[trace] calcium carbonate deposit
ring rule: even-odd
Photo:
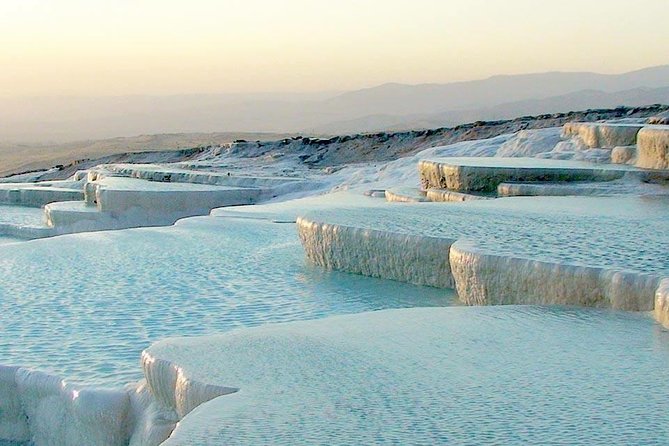
[[[366,279],[341,273],[329,273],[305,264],[294,226],[246,220],[211,218],[186,221],[170,228],[84,234],[5,246],[0,264],[0,275],[14,279],[0,282],[0,324],[6,337],[15,341],[0,343],[0,356],[5,364],[31,366],[54,373],[80,383],[119,386],[142,378],[138,363],[141,351],[153,342],[167,336],[208,334],[239,327],[396,307],[449,304],[451,297],[435,290]],[[80,267],[69,268],[74,261]]]
[[[618,444],[622,439],[633,444],[654,444],[669,441],[665,404],[662,392],[648,392],[649,376],[663,388],[669,375],[669,336],[642,315],[585,310],[527,307],[485,308],[453,308],[394,310],[362,315],[331,318],[320,322],[294,323],[236,332],[206,339],[177,339],[156,344],[147,351],[149,355],[184,366],[184,372],[194,379],[237,387],[239,391],[204,404],[178,425],[169,445],[212,444],[472,444]]]
[[[444,131],[231,144],[188,152],[188,158],[155,164],[160,159],[132,155],[139,164],[83,163],[85,170],[74,172],[75,165],[6,179],[0,192],[0,445],[385,444],[668,444],[669,413],[665,407],[669,369],[669,337],[662,325],[669,321],[669,173],[666,169],[668,129],[634,116],[625,122],[591,122],[531,130],[519,120]],[[71,177],[52,180],[65,171]]]
[[[665,249],[669,241],[669,196],[648,196],[642,197],[546,197],[540,200],[524,197],[449,204],[432,203],[396,205],[388,204],[367,209],[363,207],[308,211],[303,213],[305,219],[340,225],[381,230],[389,232],[475,241],[478,247],[496,254],[581,265],[607,266],[669,275],[669,259]]]

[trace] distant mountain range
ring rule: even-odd
[[[578,73],[553,72],[537,74],[494,76],[488,79],[444,84],[423,84],[419,85],[385,84],[377,87],[345,93],[323,102],[329,110],[345,110],[349,113],[354,110],[364,115],[383,113],[402,115],[417,113],[434,113],[450,110],[480,108],[508,102],[547,98],[585,90],[598,90],[604,92],[614,92],[643,87],[653,88],[669,86],[669,64],[617,75],[608,75],[584,72]]]
[[[525,114],[550,113],[622,105],[644,105],[654,103],[669,103],[669,64],[616,75],[562,72],[501,76],[481,80],[443,84],[422,84],[418,85],[388,84],[344,93],[294,94],[143,96],[85,98],[40,98],[0,99],[0,141],[56,142],[149,134],[195,132],[299,132],[315,134],[335,134],[448,126],[479,120],[509,118]]]
[[[370,115],[354,119],[334,122],[309,130],[314,133],[335,134],[343,131],[349,133],[372,132],[392,130],[424,129],[456,125],[481,120],[494,120],[509,119],[521,116],[564,112],[594,108],[613,108],[621,105],[638,106],[660,103],[669,105],[669,87],[647,88],[642,87],[622,91],[606,92],[599,90],[583,90],[567,94],[540,99],[533,99],[504,103],[490,107],[479,108],[468,110],[454,110],[431,114],[422,113],[406,115],[394,115],[382,114]]]

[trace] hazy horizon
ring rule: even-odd
[[[151,0],[123,0],[92,2],[80,0],[29,0],[0,3],[0,97],[85,97],[141,95],[246,94],[337,92],[367,88],[388,83],[417,84],[466,81],[504,74],[558,72],[591,72],[614,74],[667,63],[665,43],[669,38],[669,32],[664,23],[666,4],[665,0],[609,1],[605,4],[567,0],[555,4],[521,0],[490,2],[484,0],[344,1],[336,2],[297,0],[276,3],[268,0],[194,0],[186,3]]]
[[[669,102],[669,58],[666,53],[669,30],[664,23],[666,0],[655,0],[591,2],[565,0],[557,3],[538,3],[532,0],[343,0],[337,3],[320,0],[192,0],[188,2],[173,0],[25,0],[0,4],[0,144],[8,146],[24,142],[46,144],[134,135],[173,133],[247,132],[334,134],[454,125],[471,120],[504,118],[520,113],[568,112],[571,108],[603,107]]]
[[[530,72],[508,73],[498,73],[480,77],[440,82],[397,82],[391,81],[344,90],[326,90],[304,91],[287,90],[267,91],[231,92],[219,91],[185,93],[181,92],[158,94],[140,93],[118,94],[84,95],[71,94],[33,95],[20,95],[0,96],[3,100],[39,98],[44,99],[80,99],[146,97],[173,97],[186,96],[195,97],[200,96],[205,97],[218,96],[232,98],[239,98],[244,101],[255,100],[269,100],[273,99],[285,101],[296,100],[320,100],[335,97],[346,93],[374,89],[380,87],[396,85],[411,86],[443,85],[483,81],[499,77],[528,76],[550,74],[592,74],[608,76],[622,75],[659,67],[669,67],[669,56],[666,63],[650,66],[642,66],[633,68],[629,70],[611,72],[591,71],[579,71],[557,70]]]

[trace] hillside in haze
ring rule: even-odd
[[[613,108],[621,105],[632,106],[640,106],[654,104],[669,104],[669,87],[655,88],[642,87],[616,92],[606,92],[599,90],[582,90],[572,93],[540,99],[533,99],[504,103],[490,107],[448,111],[437,113],[421,113],[405,115],[376,114],[360,118],[334,122],[311,129],[312,133],[336,134],[342,132],[369,132],[393,130],[426,129],[442,126],[451,126],[481,120],[495,120],[508,119],[519,116],[549,113],[562,113],[574,110],[583,110],[593,108]]]
[[[60,145],[54,153],[44,152],[33,160],[28,173],[25,167],[0,171],[0,182],[38,181],[68,178],[78,171],[109,163],[166,163],[185,162],[189,165],[197,159],[201,168],[216,167],[223,170],[241,168],[246,174],[273,175],[280,171],[282,175],[295,176],[296,168],[308,176],[307,170],[324,168],[330,172],[346,165],[367,162],[391,161],[423,149],[466,141],[486,139],[523,130],[562,127],[566,122],[608,120],[626,118],[640,121],[666,113],[669,106],[655,105],[647,107],[617,107],[613,109],[593,109],[535,116],[523,116],[512,119],[469,123],[458,126],[393,132],[363,133],[325,138],[306,137],[302,135],[237,134],[246,141],[228,142],[232,134],[171,134],[107,139],[84,144]],[[4,153],[0,149],[0,166],[7,165],[7,161],[27,161],[15,152]],[[467,155],[480,156],[480,152],[472,151]],[[1,178],[21,172],[19,177]],[[555,137],[559,132],[553,129],[552,133]],[[221,163],[221,156],[229,161]],[[213,159],[220,160],[210,166]]]
[[[553,113],[588,108],[666,103],[669,84],[669,64],[616,75],[557,72],[535,74],[496,76],[482,80],[441,84],[425,84],[415,85],[391,84],[343,93],[295,94],[136,96],[85,98],[22,98],[0,99],[0,140],[5,142],[59,143],[72,140],[95,139],[144,134],[208,132],[300,132],[336,134],[393,129],[438,127],[485,119],[500,119],[523,114]]]
[[[268,141],[294,136],[290,134],[260,133],[189,133],[142,135],[131,137],[119,137],[99,140],[79,141],[55,144],[34,144],[4,143],[0,141],[0,176],[21,172],[44,169],[60,164],[67,164],[74,161],[135,152],[168,152],[199,147],[216,146],[239,140]]]
[[[592,73],[563,73],[559,72],[505,76],[495,76],[482,80],[444,84],[429,84],[415,85],[387,84],[372,88],[346,93],[325,101],[329,109],[354,111],[364,114],[384,113],[402,115],[416,113],[429,113],[449,110],[479,108],[514,101],[541,99],[583,90],[594,89],[606,92],[613,92],[642,87],[658,87],[669,86],[669,65],[640,70],[619,75],[607,75]]]

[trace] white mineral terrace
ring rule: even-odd
[[[562,135],[566,138],[575,138],[589,148],[610,149],[610,160],[615,163],[624,164],[634,163],[638,167],[650,169],[669,169],[669,125],[610,123],[605,122],[591,123],[582,123],[576,122],[565,124]],[[649,122],[664,122],[664,118]]]
[[[642,129],[638,135],[637,148],[638,156],[636,164],[640,167],[658,169],[669,169],[669,126],[650,126]]]
[[[36,183],[0,183],[0,205],[5,204],[5,218],[0,217],[0,235],[27,239],[41,238],[70,233],[150,226],[163,226],[172,224],[181,218],[208,214],[213,208],[255,203],[282,193],[300,191],[308,182],[291,178],[253,177],[202,172],[159,166],[139,165],[133,168],[126,165],[104,165],[87,172],[77,172],[71,180]],[[21,214],[35,215],[25,207],[44,207],[39,219],[18,218]]]
[[[611,149],[617,146],[624,146],[635,145],[638,131],[646,125],[644,124],[606,123],[588,123],[577,122],[564,124],[563,132],[563,136],[568,137],[577,136],[589,147]]]
[[[669,382],[669,321],[669,191],[664,126],[591,122],[558,129],[544,129],[432,148],[389,162],[347,166],[308,173],[304,179],[224,170],[231,165],[253,164],[252,158],[215,158],[172,165],[124,164],[100,166],[60,182],[0,183],[0,445],[135,446],[229,444],[616,444],[669,444],[669,412],[665,408]],[[281,159],[275,170],[292,175],[305,167],[289,168],[293,154]],[[271,163],[264,158],[256,171],[271,172]]]
[[[436,285],[436,279],[428,282],[421,278],[430,276],[422,269],[427,265],[445,264],[438,268],[443,283],[455,282],[460,300],[468,304],[531,303],[597,306],[633,310],[653,310],[656,288],[662,277],[669,277],[669,265],[665,248],[669,240],[669,197],[598,197],[512,198],[456,203],[447,206],[436,203],[406,203],[400,207],[390,204],[373,208],[337,209],[307,212],[298,222],[300,236],[309,260],[326,267],[387,278],[409,277],[421,283]],[[420,240],[424,244],[436,246],[435,237],[443,240],[439,250],[409,251],[406,246],[408,239]]]
[[[385,191],[384,195],[387,201],[392,202],[421,202],[430,201],[427,197],[425,192],[417,189],[407,188],[394,188]]]
[[[669,359],[668,333],[655,328],[651,320],[641,315],[566,308],[508,306],[503,308],[469,307],[394,310],[255,328],[213,337],[172,339],[155,344],[144,353],[143,361],[149,385],[173,404],[230,392],[199,406],[180,421],[166,445],[219,444],[578,444],[615,444],[622,438],[635,445],[669,441],[664,395],[655,386],[667,387]],[[657,383],[648,391],[649,382]]]
[[[460,202],[465,201],[487,199],[491,197],[464,193],[443,189],[439,189],[431,188],[426,191],[426,197],[428,201],[437,202]]]
[[[58,201],[72,201],[83,200],[84,196],[81,183],[72,182],[64,187],[53,186],[48,184],[20,183],[0,183],[0,204],[7,205],[16,205],[34,207],[41,207],[46,204]]]
[[[422,190],[427,190],[433,188],[462,192],[490,192],[495,191],[500,183],[516,181],[570,182],[581,181],[609,181],[622,178],[627,173],[631,174],[636,170],[632,167],[621,165],[608,165],[597,167],[587,162],[551,160],[528,158],[489,158],[485,159],[469,158],[444,158],[432,160],[421,160],[418,166],[419,170]]]
[[[0,344],[0,355],[5,363],[25,365],[48,371],[48,375],[20,367],[0,367],[0,418],[0,438],[44,444],[87,445],[159,444],[173,430],[176,421],[200,401],[211,398],[217,387],[199,387],[179,378],[179,388],[196,389],[177,394],[174,405],[168,405],[161,391],[141,385],[121,386],[143,378],[137,363],[142,349],[161,338],[183,334],[198,335],[224,332],[234,328],[390,308],[447,305],[452,298],[438,289],[397,284],[339,273],[331,273],[306,265],[294,226],[247,219],[202,217],[182,220],[176,226],[70,235],[43,240],[4,245],[0,268],[5,278],[12,272],[13,280],[0,282],[0,321],[4,335],[15,341]],[[72,259],[86,268],[67,269]]]
[[[104,169],[114,175],[118,175],[161,182],[205,184],[222,186],[248,188],[256,188],[263,191],[263,198],[269,198],[282,194],[313,188],[314,184],[301,178],[281,177],[264,177],[233,174],[226,172],[214,172],[203,170],[188,169],[177,166],[163,166],[136,164],[115,164],[103,166],[102,176],[105,176]]]
[[[115,215],[122,215],[135,209],[160,215],[177,216],[171,223],[177,219],[189,216],[206,214],[212,209],[216,207],[256,203],[264,192],[260,189],[173,182],[166,183],[121,177],[103,177],[87,183],[86,188],[86,201],[88,205],[95,206],[97,210]]]
[[[657,184],[646,182],[633,178],[621,178],[623,179],[604,182],[572,182],[554,183],[538,182],[500,183],[497,188],[497,197],[524,196],[586,196],[590,195],[601,196],[628,195],[636,196],[647,195],[665,195],[669,194],[669,189],[662,184]],[[430,197],[429,191],[427,196]]]

